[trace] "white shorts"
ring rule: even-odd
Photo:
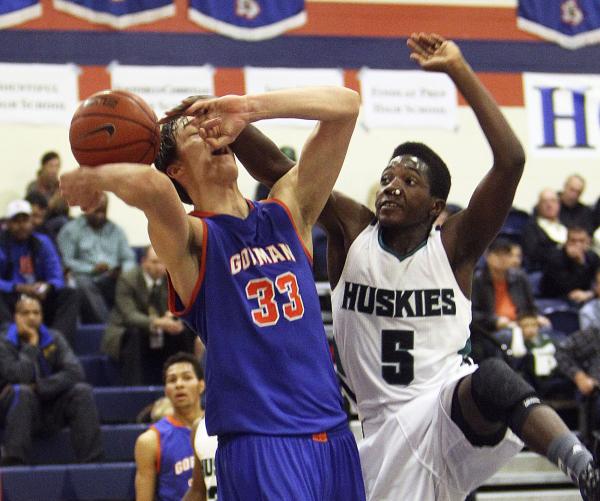
[[[474,447],[450,417],[453,392],[459,379],[477,370],[477,365],[466,365],[438,391],[429,392],[403,405],[401,410],[388,418],[376,432],[358,444],[368,501],[447,501],[462,500],[491,476],[521,450],[523,443],[509,429],[500,443],[493,447]]]

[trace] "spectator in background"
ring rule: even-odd
[[[585,188],[585,180],[580,174],[572,174],[565,179],[562,192],[559,193],[560,205],[560,221],[567,227],[582,227],[591,235],[595,229],[593,211],[586,205],[580,202],[580,198]]]
[[[72,343],[75,335],[79,305],[78,295],[76,291],[65,286],[64,275],[59,256],[53,243],[47,236],[34,231],[32,219],[32,209],[30,203],[24,200],[13,200],[7,207],[7,230],[0,232],[0,323],[12,322],[14,306],[21,293],[36,297],[41,303],[49,325],[58,330]]]
[[[32,436],[42,433],[56,432],[66,425],[70,426],[72,443],[77,461],[82,463],[101,461],[103,454],[99,421],[90,386],[84,383],[84,372],[79,362],[66,341],[60,333],[44,326],[40,301],[34,297],[23,296],[17,301],[14,321],[3,334],[0,340],[0,388],[4,405],[0,405],[4,430],[1,461],[3,465],[23,464],[28,462],[32,443]]]
[[[434,227],[441,227],[444,222],[451,216],[461,211],[462,207],[456,204],[448,203],[440,213],[434,223]]]
[[[560,245],[565,244],[567,237],[567,228],[559,221],[560,205],[558,196],[554,190],[547,188],[540,192],[534,214],[531,220],[524,226],[521,240],[525,257],[525,266],[528,271],[538,271],[543,269],[550,256],[556,252]]]
[[[65,224],[57,235],[57,243],[60,250],[65,268],[74,278],[76,284],[82,295],[81,316],[84,323],[107,323],[110,309],[114,304],[115,286],[120,271],[128,271],[136,266],[135,254],[129,245],[124,230],[107,218],[108,197],[104,192],[102,201],[97,208]]]
[[[590,250],[590,237],[584,228],[574,227],[568,230],[567,240],[559,252],[555,252],[548,258],[543,273],[540,285],[541,293],[544,297],[564,299],[580,305],[593,298],[592,284],[597,271],[600,266],[600,257]]]
[[[103,351],[119,362],[122,382],[127,385],[139,385],[162,384],[162,366],[168,358],[178,352],[194,353],[195,343],[203,346],[196,334],[192,331],[179,319],[171,315],[167,307],[168,294],[167,287],[166,269],[152,248],[148,246],[141,261],[141,265],[121,274],[117,282],[115,302],[103,340]]]
[[[472,303],[473,325],[488,333],[492,333],[501,329],[514,327],[520,314],[536,310],[533,294],[526,274],[520,267],[520,247],[506,238],[499,237],[490,244],[485,256],[486,265],[475,273],[472,286]],[[549,326],[549,322],[544,316],[539,319],[543,326]]]
[[[594,327],[600,329],[600,268],[596,270],[593,285],[594,298],[586,303],[584,305],[579,311],[579,323],[582,330]]]
[[[29,192],[25,199],[32,205],[32,220],[34,225],[35,231],[46,234],[55,241],[58,233],[64,224],[69,220],[68,215],[68,206],[64,205],[64,202],[60,196],[59,192],[55,193],[50,201],[51,206],[44,195],[36,191]]]
[[[595,401],[592,407],[592,424],[594,429],[600,428],[600,393],[594,393],[599,386],[600,376],[600,330],[593,327],[574,332],[558,345],[556,356],[559,369],[563,374],[573,381],[581,394],[586,397],[593,397]]]
[[[37,192],[45,196],[47,201],[49,202],[53,195],[58,192],[59,184],[59,173],[61,166],[61,160],[59,155],[54,151],[45,152],[41,159],[39,168],[37,172],[36,179],[29,183],[26,190],[26,196],[33,192]]]
[[[28,193],[25,199],[31,206],[31,221],[35,232],[42,233],[50,236],[45,225],[48,212],[48,200],[44,195],[37,191],[33,191]]]
[[[169,358],[164,365],[164,382],[165,394],[174,409],[172,415],[163,418],[138,437],[135,447],[136,474],[135,479],[136,501],[180,501],[190,486],[194,464],[194,451],[192,445],[192,426],[204,413],[200,404],[200,396],[204,389],[204,376],[197,360],[194,356],[186,353],[179,353]],[[204,497],[199,499],[206,499],[206,491]]]

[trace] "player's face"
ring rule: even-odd
[[[380,181],[380,187],[377,193],[375,205],[377,218],[382,226],[402,226],[415,224],[427,221],[431,218],[431,208],[435,199],[431,196],[428,172],[429,168],[423,161],[416,157],[408,155],[393,158],[383,172]]]
[[[167,371],[165,377],[165,393],[175,409],[180,409],[199,405],[200,394],[202,389],[202,383],[198,380],[193,367],[189,362],[179,362],[170,366]]]

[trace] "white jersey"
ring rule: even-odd
[[[332,303],[334,334],[340,358],[342,377],[356,396],[359,414],[366,437],[376,431],[386,418],[397,411],[404,404],[430,391],[438,390],[459,371],[464,358],[460,352],[468,345],[471,316],[471,304],[459,288],[442,244],[440,231],[433,230],[424,244],[409,255],[400,258],[380,240],[378,223],[374,223],[365,228],[350,247],[340,280],[332,294]]]
[[[215,459],[218,443],[216,436],[208,436],[205,421],[203,417],[199,422],[194,439],[194,450],[197,456],[201,461],[204,474],[204,478],[207,491],[207,500],[217,500],[217,480],[215,466]]]

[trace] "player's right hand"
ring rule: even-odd
[[[444,38],[437,34],[417,33],[412,33],[407,42],[408,47],[412,50],[410,58],[418,63],[423,69],[428,71],[447,72],[451,69],[452,65],[456,63],[464,60],[461,51],[455,43]]]

